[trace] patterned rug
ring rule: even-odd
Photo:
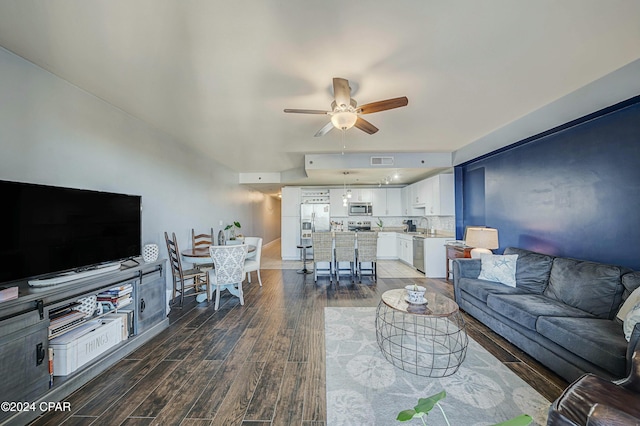
[[[465,360],[457,372],[449,377],[435,378],[420,377],[401,370],[390,364],[382,355],[376,341],[375,322],[375,308],[327,308],[324,313],[325,323],[327,413],[327,425],[422,425],[420,418],[402,423],[395,420],[400,411],[413,408],[419,399],[433,395],[443,390],[447,391],[447,397],[440,402],[452,426],[484,426],[503,421],[523,413],[531,415],[535,425],[546,425],[549,402],[477,343],[470,339]],[[447,425],[439,410],[435,407],[428,416],[427,425]]]

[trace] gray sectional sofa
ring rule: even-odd
[[[453,266],[455,299],[460,308],[570,382],[589,371],[608,379],[617,379],[626,376],[630,368],[632,355],[640,340],[640,323],[635,326],[629,342],[625,339],[622,322],[615,317],[620,306],[633,290],[640,286],[640,273],[617,266],[551,256],[515,248],[507,248],[503,254],[518,254],[515,274],[516,286],[512,287],[500,283],[478,279],[481,269],[481,259],[454,259]]]

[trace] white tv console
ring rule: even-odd
[[[168,327],[169,322],[166,316],[165,260],[145,264],[139,258],[139,264],[132,267],[118,266],[118,270],[102,271],[96,275],[85,276],[63,284],[32,287],[25,281],[19,283],[19,298],[0,303],[0,378],[0,395],[8,402],[32,402],[37,409],[20,412],[0,412],[0,425],[25,425],[43,413],[38,410],[41,402],[53,402],[60,401]],[[130,283],[133,288],[133,302],[120,311],[130,311],[131,319],[129,337],[95,358],[67,376],[55,376],[51,388],[48,364],[49,334],[49,312],[105,290]]]

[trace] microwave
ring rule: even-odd
[[[353,202],[349,203],[348,210],[348,214],[351,216],[368,216],[372,215],[372,204],[367,202]]]

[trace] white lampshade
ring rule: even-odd
[[[353,127],[358,117],[356,113],[348,111],[343,111],[341,112],[337,112],[333,113],[331,117],[331,121],[336,128],[343,130],[349,129],[349,128]]]
[[[474,258],[479,257],[481,253],[491,253],[490,250],[499,248],[498,237],[498,232],[496,228],[473,227],[467,227],[465,235],[465,245],[475,248],[471,252],[471,257]]]

